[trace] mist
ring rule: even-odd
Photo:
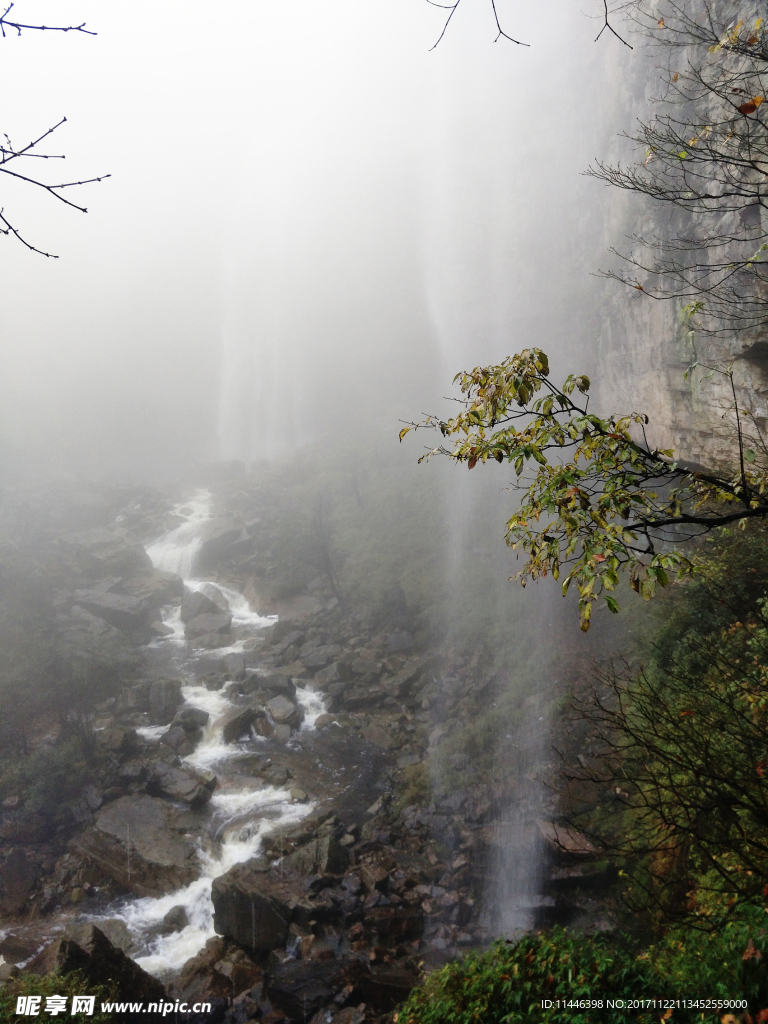
[[[590,315],[593,271],[603,249],[597,186],[579,175],[616,129],[617,48],[591,45],[595,22],[565,3],[552,3],[546,15],[512,7],[506,14],[529,47],[494,42],[489,13],[479,2],[460,11],[436,50],[440,13],[415,3],[338,5],[329,10],[297,5],[237,5],[213,20],[201,4],[141,5],[130,12],[88,3],[78,13],[98,37],[25,35],[4,41],[5,93],[16,97],[8,128],[14,143],[68,116],[48,152],[65,152],[68,177],[113,176],[79,191],[87,217],[20,186],[8,192],[7,206],[33,243],[60,256],[49,260],[7,243],[2,249],[4,306],[3,432],[8,460],[20,469],[86,473],[162,473],[206,458],[267,458],[327,434],[417,415],[445,393],[456,370],[529,344],[588,357],[584,319]],[[36,4],[29,17],[54,18],[54,5]]]
[[[1,548],[6,585],[0,596],[0,800],[12,853],[0,867],[0,956],[22,966],[63,931],[96,962],[103,937],[139,967],[142,993],[219,998],[222,1016],[238,997],[253,1020],[278,1008],[292,1021],[309,1020],[303,971],[353,970],[354,980],[326,979],[311,1014],[366,1004],[372,1014],[392,1011],[416,983],[422,960],[432,968],[501,937],[560,922],[603,928],[591,894],[578,904],[562,896],[552,824],[562,809],[541,781],[552,768],[552,730],[565,684],[582,677],[593,651],[626,641],[633,627],[597,619],[589,642],[551,579],[525,591],[509,582],[519,566],[503,539],[513,502],[508,465],[468,474],[440,459],[417,465],[432,438],[418,433],[398,442],[401,424],[444,409],[456,372],[535,346],[549,354],[554,374],[596,373],[614,342],[597,271],[632,209],[583,173],[593,160],[612,153],[642,82],[645,56],[600,31],[601,6],[498,4],[504,26],[527,46],[498,38],[490,3],[464,0],[438,45],[446,13],[421,0],[207,6],[195,0],[122,6],[82,1],[66,14],[99,34],[27,32],[1,40],[8,135],[17,147],[67,117],[50,141],[46,174],[68,181],[110,175],[72,191],[87,216],[18,180],[7,183],[2,208],[28,241],[59,258],[46,258],[0,236],[3,339],[0,385]],[[23,15],[29,22],[61,23],[61,4],[29,2]],[[405,972],[402,991],[381,978],[394,962]]]

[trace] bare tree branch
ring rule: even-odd
[[[9,15],[15,5],[11,2],[0,17],[0,31],[2,37],[6,37],[6,29],[16,30],[17,35],[21,35],[23,30],[66,32],[78,32],[89,35],[95,36],[97,33],[86,28],[84,22],[79,25],[59,26],[36,24],[27,24],[10,20]]]

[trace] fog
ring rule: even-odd
[[[46,260],[8,237],[0,240],[3,317],[2,414],[4,461],[13,472],[165,476],[202,459],[237,458],[250,462],[328,435],[388,428],[435,405],[457,370],[533,343],[589,369],[594,278],[605,244],[605,195],[580,173],[623,126],[617,85],[632,52],[606,36],[595,46],[597,12],[558,0],[544,6],[507,3],[501,17],[530,48],[497,41],[490,9],[482,0],[462,5],[436,50],[444,13],[419,0],[207,6],[196,2],[105,6],[84,0],[76,5],[24,3],[25,21],[86,21],[98,36],[27,33],[2,40],[6,130],[17,146],[67,116],[47,149],[68,159],[43,166],[53,182],[109,173],[112,177],[70,193],[90,209],[86,217],[28,186],[4,183],[5,213],[32,243],[60,257]]]

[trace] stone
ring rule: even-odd
[[[182,728],[178,726],[172,726],[160,738],[160,742],[171,749],[181,757],[187,756],[193,749],[192,745],[189,741],[188,733]]]
[[[293,731],[291,726],[286,724],[279,724],[274,726],[272,735],[275,740],[282,743],[287,743],[291,738]]]
[[[74,592],[77,605],[121,631],[143,635],[147,633],[150,622],[147,610],[139,599],[125,595],[86,590]]]
[[[118,754],[130,754],[135,752],[139,746],[138,735],[135,729],[117,727],[105,729],[97,734],[97,742],[108,750]]]
[[[360,876],[364,886],[370,892],[375,890],[382,891],[386,891],[389,885],[389,874],[382,864],[374,863],[365,863],[360,868]]]
[[[208,802],[211,796],[211,789],[200,781],[195,773],[184,768],[175,768],[162,761],[152,763],[147,784],[148,791],[159,793],[184,803],[192,807],[199,807]]]
[[[181,690],[182,684],[181,680],[157,679],[150,684],[149,691],[149,711],[152,723],[156,725],[168,724],[172,721],[179,706],[183,701]]]
[[[266,709],[277,725],[290,725],[297,726],[303,718],[303,710],[282,694],[279,694],[267,702]]]
[[[0,865],[0,909],[3,913],[14,915],[20,912],[34,889],[37,879],[37,870],[27,857],[23,849],[16,847]]]
[[[114,986],[116,999],[146,1002],[163,1002],[166,996],[164,986],[141,968],[138,964],[110,942],[106,935],[95,925],[91,923],[69,926],[62,937],[50,944],[27,965],[25,973],[36,975],[50,974],[55,971],[65,975],[78,971],[83,976],[84,987],[104,985]]]
[[[231,632],[232,615],[228,613],[223,613],[217,610],[217,612],[200,614],[185,624],[185,635],[189,640],[212,634],[226,635]]]
[[[250,734],[250,730],[256,718],[256,712],[253,707],[248,706],[240,708],[234,708],[223,717],[222,735],[225,743],[235,742],[239,739]]]
[[[179,726],[186,731],[190,732],[203,727],[207,724],[210,718],[210,714],[203,709],[189,706],[183,708],[176,713],[173,724]]]
[[[117,799],[98,812],[93,823],[82,835],[71,841],[70,850],[85,857],[120,885],[141,896],[160,896],[180,888],[195,879],[199,872],[195,843],[181,834],[176,825],[178,812],[164,800],[145,794],[138,794]]]
[[[97,561],[100,571],[105,574],[113,574],[118,577],[127,577],[153,569],[152,562],[143,546],[131,539],[127,531],[120,529],[107,529],[98,528],[72,533],[72,540]]]
[[[236,553],[237,547],[244,542],[248,545],[252,543],[246,531],[239,525],[230,520],[216,518],[205,524],[203,534],[204,538],[196,558],[195,569],[199,571],[209,570],[216,567],[228,557]]]
[[[113,918],[111,919],[100,919],[97,925],[98,929],[105,935],[112,945],[121,950],[128,955],[132,955],[136,952],[136,948],[125,921],[119,918]]]
[[[306,802],[308,799],[308,794],[302,789],[298,787],[292,787],[289,791],[292,800],[296,802]]]
[[[208,940],[203,948],[193,957],[185,962],[179,974],[169,984],[169,993],[172,997],[189,1003],[202,1002],[210,1002],[213,1013],[206,1015],[210,1021],[221,1020],[224,1012],[215,1012],[226,1008],[232,994],[231,980],[216,970],[216,966],[226,951],[226,940],[217,936]]]
[[[275,966],[269,971],[267,991],[271,1002],[288,1016],[291,1021],[301,1022],[332,1002],[337,992],[344,987],[345,980],[343,963],[333,960],[289,960]]]
[[[334,717],[332,714],[324,713],[319,716],[315,721],[315,729],[321,729],[326,728],[334,723]]]
[[[174,573],[157,569],[153,567],[151,571],[141,573],[130,578],[121,580],[115,589],[128,596],[137,599],[145,613],[158,612],[162,607],[170,605],[177,605],[181,602],[184,588],[182,579]]]
[[[323,689],[330,683],[339,681],[339,677],[338,663],[335,660],[320,671],[316,672],[315,677],[317,687]]]
[[[187,912],[183,905],[176,905],[163,916],[163,923],[165,927],[171,931],[180,931],[187,927],[189,923]]]
[[[212,892],[215,931],[232,939],[255,954],[262,955],[284,945],[288,934],[288,927],[291,917],[291,907],[282,899],[270,891],[264,872],[245,862],[234,867],[213,881]]]
[[[236,681],[241,681],[245,679],[246,675],[246,665],[244,657],[240,654],[235,653],[231,653],[224,656],[222,660],[222,667],[228,679]]]
[[[0,984],[3,984],[19,976],[20,972],[18,967],[11,963],[3,962],[5,963],[0,964]]]
[[[341,875],[349,868],[349,850],[341,844],[340,838],[332,831],[318,836],[289,854],[284,860],[285,866],[294,870],[302,875],[318,875],[322,876],[330,874]]]
[[[212,614],[217,615],[222,614],[222,608],[213,600],[200,591],[191,591],[185,586],[181,603],[181,619],[186,624],[203,614]]]
[[[270,691],[272,695],[282,695],[293,701],[296,695],[296,687],[291,678],[287,675],[280,673],[276,673],[258,677],[259,686]]]
[[[356,685],[346,689],[344,693],[344,709],[352,711],[366,709],[374,706],[380,703],[388,697],[387,693],[383,688],[376,686],[362,686]]]

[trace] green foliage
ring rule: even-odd
[[[38,1019],[62,1019],[45,1016],[45,997],[57,995],[67,997],[67,1011],[63,1018],[69,1021],[88,1022],[95,1024],[107,1024],[114,1019],[112,1014],[102,1013],[100,1009],[102,1001],[112,1001],[115,997],[115,990],[107,986],[92,984],[78,972],[63,974],[56,972],[50,975],[40,976],[23,974],[18,978],[0,987],[0,1021],[15,1021],[25,1019],[16,1015],[17,997],[29,995],[42,997],[41,1010]],[[76,995],[96,996],[94,1015],[79,1014],[71,1015],[72,997]]]
[[[425,977],[423,986],[412,993],[397,1015],[398,1024],[583,1024],[608,1020],[615,1024],[664,1020],[664,1008],[607,1008],[606,1000],[678,999],[746,999],[752,1015],[768,1006],[768,976],[763,959],[768,944],[763,907],[745,908],[740,919],[724,924],[720,932],[703,934],[673,931],[659,943],[646,949],[631,949],[620,935],[580,935],[558,927],[549,934],[528,935],[515,942],[497,942],[488,950],[452,963]],[[719,1020],[725,1011],[675,1008],[672,1019],[684,1022]],[[542,1008],[542,1000],[550,1000],[553,1006]]]
[[[763,497],[768,477],[760,468],[742,463],[733,474],[719,475],[687,470],[673,461],[673,451],[651,449],[643,435],[647,417],[635,413],[619,417],[602,418],[588,412],[588,399],[578,405],[573,396],[576,391],[586,395],[591,384],[586,376],[569,376],[560,389],[550,381],[547,355],[539,349],[530,349],[505,359],[502,363],[458,374],[464,411],[446,421],[432,416],[399,432],[401,441],[411,428],[438,428],[445,438],[456,438],[451,447],[437,446],[419,461],[440,454],[471,469],[490,460],[513,465],[518,480],[532,467],[534,477],[524,485],[520,508],[507,520],[507,544],[528,556],[525,566],[517,575],[524,586],[527,579],[566,574],[561,586],[565,595],[573,582],[578,588],[581,628],[588,630],[594,602],[601,595],[612,612],[620,610],[613,594],[623,569],[628,572],[632,588],[647,600],[668,583],[671,574],[683,579],[695,571],[694,559],[678,550],[679,543],[698,533],[735,522],[768,515],[768,503]],[[688,527],[687,537],[678,533],[681,526]]]

